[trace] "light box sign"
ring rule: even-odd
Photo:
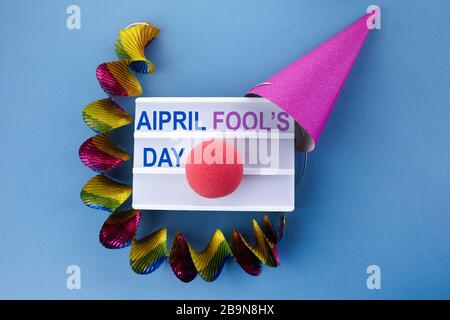
[[[136,105],[134,132],[133,188],[133,209],[166,210],[254,211],[292,211],[294,207],[294,182],[295,178],[294,165],[294,121],[289,115],[274,104],[263,98],[137,98]],[[215,197],[207,197],[199,194],[186,177],[186,164],[195,159],[193,148],[209,141],[219,141],[218,145],[223,145],[232,148],[238,156],[242,171],[242,176],[235,190],[225,196]],[[214,156],[223,151],[208,150]],[[216,183],[222,183],[213,177],[208,177]],[[199,149],[206,153],[207,149]]]

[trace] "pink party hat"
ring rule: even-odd
[[[301,128],[301,132],[305,139],[301,142],[296,141],[296,149],[303,151],[312,151],[316,144],[332,110],[337,98],[369,32],[367,21],[372,14],[367,14],[353,24],[267,80],[251,89],[246,96],[259,96],[268,99],[283,109],[296,120]]]

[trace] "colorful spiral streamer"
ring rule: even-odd
[[[88,206],[92,208],[113,212],[118,208],[130,197],[132,190],[130,186],[114,181],[103,174],[100,174],[90,179],[83,187],[80,196],[83,202]]]
[[[79,153],[80,160],[88,167],[97,172],[105,172],[116,168],[124,162],[129,160],[130,158],[129,154],[120,149],[109,140],[106,133],[102,133],[88,139],[80,146]]]
[[[101,244],[110,249],[120,249],[131,245],[130,256],[130,265],[133,271],[139,274],[148,274],[154,271],[167,259],[176,277],[184,282],[191,282],[198,274],[204,281],[214,281],[220,274],[227,260],[234,258],[246,273],[255,276],[261,274],[262,264],[272,267],[279,266],[279,257],[276,245],[283,236],[285,221],[284,214],[281,218],[278,229],[274,230],[268,216],[263,216],[264,229],[253,219],[253,230],[255,238],[255,245],[250,244],[237,229],[232,232],[230,244],[220,230],[215,231],[205,249],[200,252],[190,245],[180,230],[175,233],[169,251],[167,247],[167,230],[162,228],[141,239],[136,238],[142,212],[131,209],[120,210],[132,193],[131,187],[107,177],[106,173],[129,160],[130,156],[108,139],[108,132],[132,123],[132,117],[109,97],[89,103],[83,110],[83,121],[98,134],[86,140],[79,148],[79,156],[82,163],[99,174],[90,179],[83,187],[80,195],[83,202],[90,207],[111,212],[100,231],[99,238]],[[146,74],[154,71],[154,65],[145,57],[144,49],[159,33],[159,29],[148,23],[142,22],[134,24],[120,31],[115,46],[115,51],[119,60],[100,64],[97,68],[96,73],[99,84],[108,95],[117,96],[138,96],[142,94],[142,86],[130,70]]]
[[[97,100],[87,105],[83,110],[83,119],[86,125],[97,133],[102,133],[106,132],[125,126],[129,124],[133,121],[132,117],[110,98],[103,99]]]
[[[134,210],[114,211],[104,224],[100,232],[100,241],[106,248],[115,249],[123,248],[131,244],[130,257],[130,264],[133,271],[139,274],[148,274],[154,271],[167,259],[176,277],[185,282],[190,282],[199,274],[204,281],[213,281],[219,276],[226,261],[233,257],[246,272],[252,275],[259,275],[261,271],[261,263],[271,267],[279,266],[279,260],[276,243],[270,240],[270,234],[274,234],[284,228],[284,216],[282,216],[278,230],[274,231],[267,216],[264,216],[265,232],[260,227],[254,219],[253,224],[256,241],[255,246],[250,245],[237,230],[233,230],[231,243],[229,244],[220,230],[216,230],[212,236],[206,248],[202,251],[198,251],[189,244],[183,234],[179,230],[175,233],[169,252],[167,248],[167,230],[163,228],[141,239],[136,240],[136,232],[139,224],[141,212]]]
[[[146,59],[144,52],[145,47],[155,38],[159,35],[159,29],[148,23],[143,22],[131,25],[127,28],[120,31],[119,36],[116,42],[115,50],[119,61],[106,62],[99,65],[96,71],[97,80],[102,88],[107,94],[115,96],[140,96],[142,93],[142,88],[139,82],[134,75],[129,69],[138,72],[146,74],[154,71],[154,65],[150,61]]]
[[[116,42],[115,49],[116,55],[121,59],[131,61],[130,65],[130,69],[137,72],[146,74],[154,71],[154,65],[145,56],[144,49],[149,45],[152,40],[158,36],[160,31],[155,27],[148,27],[149,24],[145,23],[136,23],[129,26],[128,28],[120,30],[118,38]]]
[[[135,210],[129,209],[127,210],[118,210],[113,212],[108,218],[101,229],[99,237],[101,244],[107,248],[112,249],[118,249],[126,247],[130,245],[133,238],[137,231],[140,222],[141,212]]]

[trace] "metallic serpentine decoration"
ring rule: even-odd
[[[133,271],[139,274],[147,274],[153,272],[167,259],[175,275],[183,282],[192,281],[198,274],[206,281],[214,281],[220,274],[225,262],[233,257],[245,272],[255,276],[261,274],[262,264],[272,267],[278,266],[280,261],[276,245],[282,239],[286,217],[281,216],[279,228],[275,231],[267,215],[263,220],[263,230],[255,220],[253,220],[253,229],[255,237],[255,245],[250,244],[237,229],[232,232],[230,244],[220,230],[216,230],[205,249],[200,252],[192,247],[180,231],[175,232],[169,251],[167,248],[167,229],[162,228],[141,239],[135,239],[142,212],[131,209],[120,209],[131,195],[132,187],[111,179],[104,174],[130,159],[130,155],[116,146],[107,136],[110,131],[130,124],[134,119],[111,98],[105,98],[90,103],[83,109],[83,119],[86,125],[98,134],[84,141],[79,150],[80,160],[88,167],[99,174],[90,179],[83,187],[80,195],[83,202],[90,207],[111,212],[100,231],[100,243],[108,249],[120,249],[131,245],[130,256],[130,264]],[[99,84],[109,96],[138,96],[142,94],[142,87],[134,75],[130,70],[146,74],[153,72],[155,66],[144,56],[144,49],[159,33],[159,29],[148,23],[135,23],[120,31],[115,46],[115,50],[119,60],[100,64],[97,69],[96,74]]]

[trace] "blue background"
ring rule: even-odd
[[[0,298],[190,298],[450,298],[449,103],[449,1],[376,1],[382,8],[382,29],[371,33],[344,88],[316,150],[312,153],[306,175],[297,191],[297,209],[287,217],[286,235],[280,246],[281,266],[276,269],[264,267],[261,277],[247,276],[234,261],[227,264],[221,276],[214,283],[206,283],[198,277],[189,284],[182,283],[173,275],[167,263],[150,275],[140,276],[131,271],[128,260],[129,248],[115,251],[105,249],[98,243],[98,232],[108,214],[85,207],[79,199],[80,188],[95,174],[79,162],[77,151],[80,144],[93,134],[82,122],[81,111],[87,103],[105,96],[95,79],[95,69],[101,62],[115,60],[114,43],[118,30],[133,22],[144,20],[154,23],[163,31],[146,52],[157,68],[153,75],[139,76],[146,96],[241,96],[250,88],[315,47],[363,15],[371,1],[342,0],[284,1],[105,1],[10,1],[0,0],[0,85],[2,150],[0,160]],[[219,226],[228,236],[235,225],[251,238],[251,219],[260,214],[148,212],[138,233],[143,236],[162,226],[169,227],[169,242],[175,230],[180,227],[195,247],[202,249],[213,232]],[[372,264],[380,265],[382,273],[382,290],[366,289],[366,267]],[[78,264],[82,271],[82,290],[66,289],[66,266]],[[66,25],[66,7],[73,3],[81,7],[81,30],[67,30]],[[130,150],[132,145],[130,128],[113,135],[117,142]],[[129,164],[113,173],[116,178],[129,179]],[[132,113],[132,98],[118,100]]]

